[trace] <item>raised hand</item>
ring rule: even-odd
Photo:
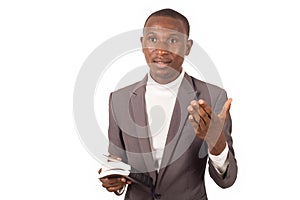
[[[207,142],[210,153],[214,155],[219,155],[224,149],[226,145],[226,140],[225,135],[222,131],[226,120],[228,116],[232,100],[230,97],[224,104],[222,109],[219,114],[214,113],[209,105],[205,101],[201,99],[199,101],[193,100],[187,109],[190,114],[189,116],[189,120],[193,127],[196,135],[201,139]]]

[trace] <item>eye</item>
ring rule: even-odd
[[[168,41],[169,44],[173,44],[177,42],[177,39],[173,38],[170,38]]]
[[[157,38],[153,37],[149,37],[149,41],[153,43],[156,43],[157,42]]]

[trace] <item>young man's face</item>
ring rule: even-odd
[[[182,70],[182,64],[184,60],[184,56],[189,54],[192,44],[192,40],[188,40],[187,31],[182,21],[174,18],[162,16],[156,16],[150,18],[147,22],[144,28],[143,36],[141,39],[143,50],[144,56],[145,54],[146,61],[150,68],[150,73],[152,78],[156,81],[162,84],[168,83],[176,79]]]

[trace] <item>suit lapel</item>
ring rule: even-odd
[[[152,178],[155,183],[156,177],[154,161],[150,144],[149,136],[148,131],[148,124],[146,108],[145,99],[145,95],[147,80],[147,76],[145,76],[145,77],[135,88],[130,98],[130,109],[132,113],[131,115],[133,118],[135,124],[138,142],[139,143],[140,151],[144,160],[145,167],[144,170],[147,171]]]
[[[157,176],[155,170],[155,163],[153,158],[152,151],[149,138],[148,129],[148,124],[146,108],[145,97],[146,88],[147,80],[147,76],[135,87],[130,98],[130,105],[131,115],[136,125],[136,129],[140,151],[143,155],[145,166],[145,170],[147,170],[149,174],[152,178],[155,184],[157,178],[157,183],[158,185],[168,167],[168,165],[172,163],[174,157],[178,157],[178,155],[181,155],[185,152],[180,152],[183,148],[177,148],[179,141],[192,136],[186,135],[182,136],[182,130],[186,122],[188,117],[188,113],[187,108],[191,101],[197,99],[200,94],[196,91],[191,77],[186,74],[185,75],[179,88],[171,120],[167,138],[162,160],[161,168]],[[195,133],[191,135],[194,137]]]
[[[199,93],[195,91],[194,85],[191,77],[186,74],[185,75],[179,88],[176,101],[171,120],[167,138],[160,170],[158,176],[158,185],[169,165],[170,164],[179,156],[185,152],[179,152],[183,149],[181,148],[176,149],[176,146],[178,146],[179,141],[185,137],[192,137],[190,136],[181,134],[188,117],[188,113],[187,108],[191,101],[195,99],[199,96]],[[194,137],[194,134],[191,136]]]

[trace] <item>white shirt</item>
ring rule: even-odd
[[[182,70],[181,74],[173,81],[167,84],[160,84],[153,80],[148,72],[148,79],[146,87],[145,99],[146,103],[146,109],[148,117],[149,130],[149,134],[150,142],[154,159],[156,163],[156,170],[159,170],[167,137],[171,119],[173,112],[179,87],[184,77],[184,70]],[[217,169],[220,174],[224,173],[228,165],[227,159],[228,151],[228,146],[226,143],[226,147],[220,155],[216,156],[209,154],[209,156],[213,163],[213,166]]]
[[[158,170],[161,163],[162,158],[165,144],[171,119],[173,112],[179,87],[182,81],[184,76],[184,71],[175,80],[167,84],[160,84],[154,81],[148,73],[148,79],[146,87],[145,99],[146,103],[146,107],[148,118],[149,129],[151,145],[154,159],[156,162],[156,169]]]

